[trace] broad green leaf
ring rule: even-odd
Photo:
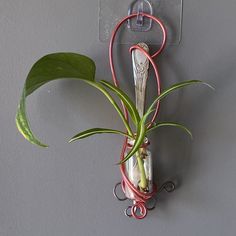
[[[172,122],[160,122],[156,124],[149,129],[147,130],[147,134],[148,133],[160,127],[168,126],[172,127],[176,127],[181,129],[185,131],[186,133],[190,135],[191,138],[193,138],[191,131],[186,127],[183,125],[178,123]]]
[[[26,96],[27,96],[44,84],[50,81],[57,79],[69,78],[78,79],[83,79],[87,80],[94,81],[95,75],[95,69],[96,71],[95,63],[89,57],[82,55],[74,53],[54,53],[45,56],[40,59],[34,64],[29,73],[26,80],[25,84]]]
[[[131,117],[131,118],[136,126],[138,126],[139,120],[140,122],[140,117],[137,109],[133,102],[129,97],[129,96],[122,91],[122,90],[108,82],[103,80],[101,80],[100,83],[101,83],[108,88],[114,92],[121,100],[124,104],[127,109],[128,110]]]
[[[105,134],[103,133],[110,134],[117,134],[121,135],[131,138],[133,137],[121,131],[117,130],[110,129],[104,128],[94,128],[92,129],[91,129],[81,132],[73,137],[71,139],[69,142],[73,142],[77,140],[83,139],[96,134]]]
[[[25,98],[38,88],[44,84],[53,80],[66,78],[73,79],[77,79],[83,81],[97,89],[101,91],[111,103],[118,113],[122,120],[128,132],[128,134],[133,136],[132,131],[122,111],[110,94],[106,90],[102,85],[94,81],[95,69],[95,65],[93,61],[89,58],[78,54],[70,53],[54,53],[56,54],[51,54],[44,57],[34,64],[32,68],[27,77],[18,109],[16,117],[16,123],[17,127],[21,133],[26,139],[32,143],[44,147],[48,146],[39,141],[34,135],[31,129],[27,118],[25,106]]]
[[[134,144],[130,151],[124,158],[124,159],[119,162],[119,164],[123,164],[125,162],[130,158],[136,153],[143,143],[145,138],[146,132],[146,126],[145,124],[146,120],[150,113],[154,111],[155,110],[151,110],[145,114],[140,121],[138,127],[137,133]]]
[[[23,91],[18,108],[16,116],[16,124],[18,129],[25,138],[32,143],[44,147],[48,146],[39,141],[34,135],[31,129],[27,118],[25,106],[25,98],[29,95],[42,85],[53,80],[58,79],[66,78],[81,79],[87,81],[94,81],[95,71],[95,65],[93,61],[89,58],[85,56],[73,53],[53,53],[45,56],[36,62],[33,66],[28,75],[24,86]]]
[[[189,81],[185,81],[180,83],[175,84],[169,88],[163,91],[154,101],[149,108],[148,107],[147,113],[154,108],[154,107],[157,102],[165,97],[172,92],[178,89],[191,85],[199,83],[206,85],[213,89],[213,87],[206,83],[199,80],[187,80]]]
[[[26,139],[30,142],[39,146],[44,147],[48,147],[48,146],[42,143],[35,137],[30,128],[29,123],[26,116],[25,107],[25,91],[24,89],[20,102],[16,116],[16,125],[18,129],[24,137]]]

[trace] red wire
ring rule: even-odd
[[[140,15],[151,19],[159,25],[162,31],[163,35],[162,43],[159,49],[152,55],[146,52],[144,49],[137,45],[132,46],[129,50],[130,54],[134,49],[140,50],[148,59],[152,65],[153,69],[154,69],[157,86],[157,95],[159,96],[161,92],[161,88],[160,77],[158,72],[158,68],[153,59],[157,57],[163,50],[166,44],[167,36],[165,27],[161,21],[161,20],[151,15],[144,13],[134,13],[122,19],[115,27],[112,33],[109,46],[109,59],[113,82],[114,82],[115,86],[119,87],[119,85],[116,74],[114,65],[113,56],[113,46],[116,35],[121,26],[130,19],[136,17]],[[131,182],[128,178],[125,172],[125,164],[121,164],[120,168],[122,176],[122,189],[125,193],[125,185],[133,192],[134,196],[134,204],[131,208],[131,214],[134,218],[139,219],[143,219],[147,214],[147,209],[144,203],[149,199],[156,193],[157,189],[154,184],[153,192],[149,193],[144,193],[139,191]],[[158,114],[160,106],[160,103],[158,102],[153,116],[150,123],[148,127],[149,128],[151,127]],[[121,161],[124,157],[127,147],[127,140],[129,139],[125,138],[121,153]],[[122,105],[125,117],[128,122],[128,112],[126,108],[122,102]],[[138,216],[136,213],[138,208],[140,210],[140,214]]]

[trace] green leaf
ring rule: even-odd
[[[199,83],[206,85],[211,88],[213,89],[213,87],[206,83],[199,80],[190,80],[186,81],[172,85],[171,87],[163,91],[154,101],[148,109],[146,113],[150,112],[150,110],[152,110],[157,102],[162,99],[166,97],[167,95],[176,90],[187,86]]]
[[[38,60],[33,66],[28,75],[25,83],[26,95],[27,96],[44,84],[50,81],[57,79],[69,78],[78,79],[83,79],[87,80],[94,81],[96,68],[93,60],[86,56],[74,53],[54,53],[45,56]]]
[[[16,123],[17,127],[21,133],[26,139],[32,143],[44,147],[48,146],[39,141],[34,135],[30,127],[27,117],[25,107],[25,101],[26,97],[38,88],[44,84],[53,80],[65,78],[74,79],[78,79],[87,83],[88,84],[101,91],[111,103],[118,113],[122,120],[126,128],[129,135],[133,136],[132,131],[122,111],[110,94],[106,90],[102,85],[94,81],[95,71],[95,65],[93,61],[89,58],[78,54],[70,53],[54,53],[56,54],[51,54],[44,57],[34,64],[26,80],[16,117]]]
[[[25,106],[25,98],[38,88],[46,83],[56,79],[70,78],[77,79],[81,79],[87,81],[94,81],[95,71],[95,65],[93,61],[89,58],[85,56],[73,53],[53,53],[45,56],[39,60],[34,64],[27,77],[16,115],[16,123],[17,127],[20,132],[26,139],[32,143],[44,147],[48,146],[39,141],[34,135],[31,129],[27,118]]]
[[[140,117],[137,109],[133,102],[129,97],[129,96],[122,91],[122,90],[110,83],[106,81],[102,80],[99,82],[104,85],[104,86],[108,88],[116,94],[121,100],[124,104],[127,109],[128,110],[132,120],[137,127],[140,120]]]
[[[190,81],[185,81],[180,83],[174,84],[174,85],[167,89],[158,96],[151,105],[146,112],[140,122],[138,128],[136,139],[132,149],[131,150],[127,155],[119,164],[121,164],[128,160],[131,157],[136,153],[142,144],[145,138],[146,132],[146,127],[145,123],[148,116],[154,111],[153,109],[155,105],[158,101],[162,99],[172,92],[183,87],[198,83],[201,83],[211,87],[212,88],[211,86],[199,80],[188,80]]]
[[[19,104],[17,113],[16,118],[16,125],[18,129],[25,138],[26,139],[30,142],[39,146],[44,147],[48,147],[48,146],[40,142],[34,135],[31,131],[28,120],[27,119],[25,109],[25,89],[22,96],[22,97]]]
[[[172,122],[160,122],[156,124],[147,130],[147,134],[148,133],[160,127],[168,126],[175,127],[179,128],[183,130],[188,134],[189,134],[192,139],[193,137],[191,131],[186,127],[183,125],[178,123]]]
[[[146,132],[146,127],[145,123],[147,119],[148,116],[154,111],[153,109],[155,105],[158,101],[162,99],[175,90],[179,89],[183,87],[197,83],[200,83],[208,85],[208,84],[201,82],[203,81],[195,80],[189,80],[191,81],[186,81],[179,83],[175,84],[168,89],[167,89],[158,96],[151,105],[148,109],[146,113],[144,115],[139,124],[137,135],[135,142],[132,149],[131,150],[127,155],[119,164],[122,164],[135,154],[141,146],[145,138]]]
[[[128,160],[130,158],[136,153],[143,143],[145,138],[146,132],[146,127],[145,123],[147,118],[150,113],[154,111],[155,110],[150,110],[152,111],[147,112],[142,118],[139,123],[137,133],[134,144],[129,153],[125,156],[123,160],[122,160],[117,164],[122,164]]]
[[[121,131],[117,130],[110,129],[104,128],[94,128],[92,129],[91,129],[81,132],[73,137],[71,139],[69,142],[74,142],[74,141],[89,137],[90,136],[97,134],[104,134],[102,133],[111,134],[118,134],[131,138],[133,137]]]
[[[85,82],[101,91],[107,98],[116,110],[119,115],[121,118],[123,122],[123,123],[125,126],[129,135],[132,136],[133,136],[133,133],[122,111],[118,105],[112,97],[107,91],[100,83],[96,83],[91,81],[85,81]]]

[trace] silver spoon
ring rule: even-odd
[[[144,113],[145,103],[146,85],[148,76],[149,62],[148,58],[140,51],[140,50],[136,49],[132,51],[132,58],[133,70],[135,89],[136,107],[139,113],[140,117],[142,117]],[[149,49],[147,45],[148,44],[142,43],[137,44],[147,52],[149,52]]]

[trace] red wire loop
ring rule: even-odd
[[[131,215],[136,219],[142,219],[146,217],[147,213],[147,209],[144,202],[138,202],[134,204],[131,208]]]
[[[152,20],[159,25],[162,31],[163,36],[161,45],[159,49],[152,55],[151,55],[142,48],[137,45],[132,46],[129,50],[130,54],[134,49],[140,50],[148,59],[152,65],[155,75],[157,86],[157,95],[159,96],[161,92],[161,87],[160,78],[157,66],[154,61],[154,57],[155,58],[162,52],[165,47],[167,38],[166,29],[161,20],[151,15],[142,12],[140,13],[134,13],[122,19],[115,27],[112,33],[109,46],[109,59],[113,82],[114,82],[115,86],[119,87],[119,85],[116,74],[114,65],[113,56],[113,46],[116,35],[121,26],[130,19],[138,16],[139,15],[146,17]],[[142,192],[137,188],[133,185],[126,175],[125,164],[121,164],[120,168],[122,176],[122,189],[125,194],[125,188],[128,187],[132,192],[134,196],[134,204],[131,208],[131,215],[136,219],[142,219],[146,217],[147,213],[147,208],[145,204],[148,199],[152,198],[157,191],[156,185],[154,185],[152,193],[146,193]],[[160,106],[160,103],[158,102],[153,116],[150,123],[148,127],[151,127],[158,114]],[[121,153],[121,160],[123,159],[128,145],[128,140],[129,139],[125,138]],[[128,122],[128,112],[126,108],[122,102],[122,105],[125,117]]]

